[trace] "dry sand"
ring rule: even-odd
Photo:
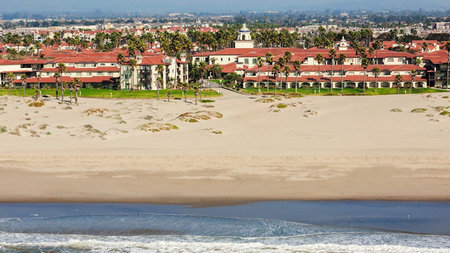
[[[222,90],[224,94],[213,103],[195,105],[181,101],[80,99],[80,105],[62,105],[53,100],[38,108],[28,106],[29,99],[4,96],[0,98],[0,202],[54,201],[79,202],[141,202],[195,204],[220,204],[264,200],[315,200],[350,199],[405,200],[427,200],[450,201],[450,117],[442,115],[433,107],[450,105],[448,94],[399,95],[360,97],[338,97],[314,96],[276,100],[270,103],[258,102],[259,97],[245,96]],[[181,114],[201,111],[212,119],[199,121],[177,118]],[[159,132],[140,131],[145,123],[147,129],[168,128]],[[425,113],[411,113],[414,108],[427,108]],[[286,104],[287,108],[277,108],[278,103]],[[402,112],[390,112],[396,107]]]

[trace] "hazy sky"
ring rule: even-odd
[[[450,1],[446,0],[312,0],[208,0],[0,0],[0,12],[31,12],[35,13],[40,12],[91,12],[96,10],[100,10],[104,12],[143,12],[159,14],[163,14],[169,12],[231,12],[255,10],[257,11],[272,10],[306,10],[329,9],[365,9],[378,10],[382,9],[399,10],[417,10],[421,8],[429,10],[445,10],[450,9]]]

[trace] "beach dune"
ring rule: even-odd
[[[51,100],[40,108],[28,107],[28,99],[4,96],[0,98],[0,128],[4,129],[0,135],[0,202],[140,202],[208,205],[267,200],[340,200],[345,199],[450,201],[450,117],[440,114],[450,105],[447,94],[436,94],[340,97],[312,96],[297,98],[275,98],[264,104],[259,97],[246,96],[223,90],[224,95],[211,103],[197,105],[181,101],[80,99],[80,105],[63,105]]]

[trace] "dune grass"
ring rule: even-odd
[[[81,97],[102,98],[157,98],[157,91],[153,90],[137,90],[133,91],[125,90],[94,89],[81,89]],[[181,99],[184,98],[184,91],[180,90],[160,90],[160,99],[167,99],[167,92],[171,92],[171,98],[177,98]],[[201,92],[202,98],[211,97],[217,97],[222,95],[214,90],[205,90]],[[49,95],[54,97],[56,92],[55,89],[42,89],[42,95]],[[35,89],[25,89],[25,96],[30,97],[35,95]],[[22,96],[22,89],[15,89],[11,91],[11,95],[18,96]],[[193,90],[188,90],[187,97],[191,98],[195,97]],[[0,89],[0,96],[9,94],[9,91]],[[70,91],[66,90],[64,92],[64,96],[68,98],[70,95]]]
[[[322,88],[320,94],[318,88],[298,88],[298,95],[336,95],[341,94],[346,95],[390,95],[397,94],[397,88],[378,88],[376,94],[373,88],[366,89],[365,94],[364,94],[362,89],[356,89],[346,88],[342,90],[339,88],[335,88],[331,93],[331,89],[327,88]],[[413,88],[412,91],[413,94],[426,93],[431,93],[450,92],[445,90],[426,88]],[[241,89],[240,91],[245,93],[254,94],[258,94],[258,88],[248,88],[246,89]],[[262,94],[274,94],[274,89],[270,89],[267,91],[266,87],[261,87]],[[277,94],[281,95],[286,93],[286,89],[277,89]],[[409,88],[406,89],[400,89],[400,94],[405,94],[405,90],[409,95]],[[288,90],[288,94],[295,94],[295,90],[296,89],[292,88]]]

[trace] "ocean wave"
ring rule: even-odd
[[[214,241],[210,242],[184,241],[157,240],[149,242],[133,241],[124,240],[124,238],[115,238],[114,241],[110,241],[90,239],[86,240],[70,239],[64,242],[17,243],[0,243],[0,250],[7,252],[17,252],[32,251],[38,249],[41,251],[78,252],[214,252],[298,252],[350,252],[395,253],[399,252],[412,253],[449,253],[450,249],[440,248],[422,248],[406,246],[392,245],[360,245],[350,244],[346,245],[327,243],[318,243],[297,245],[283,244],[270,244],[263,242],[245,242],[247,243]]]
[[[417,253],[424,252],[450,252],[450,236],[402,233],[368,229],[349,228],[322,226],[278,220],[255,218],[234,218],[190,215],[142,214],[122,214],[118,215],[89,215],[11,219],[0,219],[0,252],[56,251],[61,252],[209,252],[213,251],[226,252],[409,252]]]

